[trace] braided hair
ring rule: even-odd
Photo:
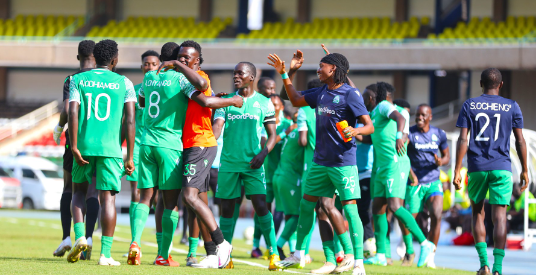
[[[386,100],[388,94],[393,94],[395,90],[395,89],[391,84],[384,82],[377,82],[376,101],[377,105],[378,104],[384,100]]]
[[[344,55],[337,53],[332,53],[323,57],[320,62],[328,64],[335,65],[336,67],[333,77],[336,84],[339,84],[346,83],[347,79],[347,75],[349,70],[349,63],[347,59]]]

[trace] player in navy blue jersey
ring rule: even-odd
[[[468,172],[468,190],[472,208],[472,225],[475,244],[480,260],[480,269],[477,274],[490,274],[486,248],[486,233],[484,223],[484,199],[489,190],[489,201],[492,206],[492,218],[494,226],[493,236],[494,242],[494,262],[492,271],[493,275],[502,274],[502,264],[505,254],[504,250],[506,241],[506,209],[510,202],[513,185],[510,152],[510,138],[512,131],[515,138],[516,151],[521,163],[520,184],[522,193],[528,186],[527,152],[526,145],[522,132],[523,118],[519,106],[515,101],[499,96],[499,92],[503,85],[502,76],[499,70],[494,68],[490,68],[482,71],[480,83],[484,95],[466,100],[460,113],[456,125],[461,131],[457,142],[456,161],[453,183],[459,191],[462,184],[460,172],[464,156],[467,152]]]

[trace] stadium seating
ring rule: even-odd
[[[169,17],[129,17],[125,20],[120,22],[111,19],[104,27],[95,26],[88,32],[87,37],[134,38],[191,38],[206,39],[217,38],[221,31],[225,29],[228,25],[232,23],[232,18],[227,18],[223,20],[218,17],[214,18],[211,22],[207,23],[203,22],[196,22],[193,17],[185,18],[181,17],[177,18]]]
[[[84,23],[84,16],[75,17],[77,16],[67,16],[59,15],[61,16],[47,15],[17,15],[14,19],[0,20],[0,36],[15,36],[20,37],[24,36],[29,37],[50,37],[55,36],[71,25],[75,24],[75,29],[82,26]]]
[[[430,39],[444,40],[463,39],[473,39],[480,40],[484,39],[489,40],[510,40],[535,35],[531,33],[536,29],[536,17],[517,17],[509,16],[505,22],[500,22],[496,23],[491,21],[490,17],[485,17],[481,19],[474,17],[467,23],[463,22],[458,22],[455,28],[445,28],[443,32],[439,35],[431,34],[427,37]]]
[[[286,22],[266,23],[262,29],[253,31],[248,34],[239,34],[237,38],[241,40],[250,39],[393,39],[416,38],[422,25],[428,25],[430,21],[426,16],[420,20],[414,16],[408,21],[401,23],[397,22],[393,22],[391,18],[387,17],[380,18],[375,16],[374,18],[316,18],[310,23],[298,23],[294,22],[294,18],[288,18]]]

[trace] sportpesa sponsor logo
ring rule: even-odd
[[[438,145],[434,142],[430,143],[426,143],[422,144],[418,143],[415,143],[415,148],[419,150],[425,150],[434,149],[434,150],[438,149]]]
[[[484,102],[471,102],[470,107],[471,110],[482,110],[501,111],[507,112],[511,109],[511,104],[490,103]]]
[[[119,83],[111,83],[97,82],[88,80],[84,81],[82,79],[79,83],[79,86],[84,87],[90,87],[106,89],[119,89],[120,86]]]
[[[252,115],[248,113],[244,113],[246,114],[238,115],[228,114],[228,118],[226,119],[233,121],[231,120],[240,119],[250,119],[259,120],[259,116],[255,115]]]
[[[321,115],[324,113],[331,114],[329,115],[334,115],[336,112],[335,111],[330,109],[327,107],[320,107],[322,108],[318,108],[318,114]]]
[[[147,80],[145,83],[146,86],[153,86],[157,87],[166,86],[171,86],[171,80],[157,81],[159,80]]]

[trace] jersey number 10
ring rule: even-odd
[[[101,93],[96,96],[95,100],[94,113],[97,120],[102,121],[103,121],[109,118],[110,113],[111,99],[109,95],[105,93]],[[107,100],[107,105],[106,114],[104,117],[100,117],[98,113],[99,107],[99,100],[104,96]],[[92,93],[86,93],[85,95],[87,96],[88,100],[87,116],[87,120],[89,120],[91,116],[92,97]]]
[[[475,141],[489,141],[489,137],[482,137],[482,136],[489,125],[490,121],[490,117],[485,113],[478,113],[475,118],[475,121],[479,122],[478,121],[480,117],[484,117],[485,121],[484,125],[478,134],[475,138]],[[493,116],[497,118],[496,123],[495,133],[494,138],[495,142],[498,138],[500,122],[501,115],[500,114],[496,114]]]

